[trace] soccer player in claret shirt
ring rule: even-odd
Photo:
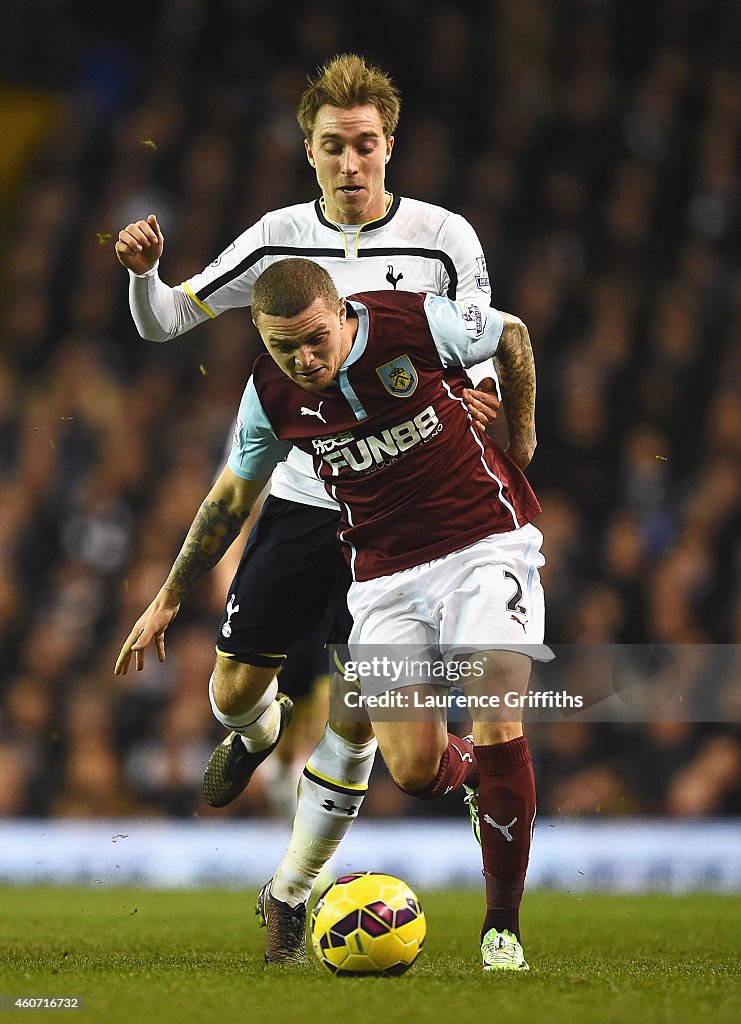
[[[246,230],[206,270],[173,289],[157,273],[165,239],[155,215],[122,228],[116,243],[117,256],[130,273],[130,307],[140,335],[164,343],[234,307],[250,307],[254,282],[269,265],[290,255],[308,257],[327,269],[342,294],[371,289],[424,291],[489,307],[490,290],[483,253],[474,229],[462,217],[436,206],[388,193],[385,186],[385,170],[392,153],[400,106],[399,93],[388,76],[355,55],[340,55],[329,62],[303,93],[298,110],[308,161],[315,171],[322,198],[269,213]],[[291,700],[277,693],[277,673],[296,640],[319,625],[328,607],[337,607],[337,641],[345,640],[351,624],[343,598],[350,579],[336,541],[339,507],[314,476],[309,456],[295,448],[273,474],[271,489],[230,590],[217,641],[218,654],[209,689],[214,713],[229,734],[212,756],[204,777],[204,797],[213,806],[226,806],[244,789],[258,764],[274,749],[291,713]],[[330,721],[323,739],[310,757],[300,782],[294,830],[286,854],[259,902],[261,917],[268,925],[266,959],[277,963],[306,962],[304,930],[307,900],[315,880],[356,817],[366,792],[376,747],[369,722]],[[490,369],[478,368],[478,391],[465,393],[471,413],[485,424],[498,406]],[[258,704],[251,697],[257,688],[266,695]]]
[[[522,472],[534,452],[535,373],[527,330],[517,317],[440,297],[415,293],[367,292],[341,300],[327,272],[310,261],[296,258],[272,264],[258,280],[252,296],[253,317],[269,353],[258,357],[241,402],[230,460],[204,502],[164,586],[135,625],[121,651],[115,671],[125,671],[133,651],[139,662],[150,641],[164,654],[164,634],[185,593],[224,553],[273,470],[294,445],[311,456],[316,475],[341,507],[340,538],[353,577],[347,600],[354,621],[349,645],[412,645],[477,655],[486,671],[464,686],[477,697],[527,689],[532,658],[549,658],[543,642],[544,604],[539,578],[541,535],[531,522],[541,509]],[[528,969],[520,939],[519,914],[535,814],[535,790],[531,759],[520,721],[491,721],[473,711],[474,741],[450,735],[438,714],[419,721],[384,721],[371,713],[379,745],[394,780],[406,793],[427,800],[467,785],[483,858],[487,908],[481,932],[483,967],[487,971]],[[496,355],[510,431],[507,453],[476,430],[461,394],[467,385],[463,365]],[[422,699],[435,692],[428,683],[412,683]]]

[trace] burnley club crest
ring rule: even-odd
[[[392,360],[380,367],[376,368],[376,372],[387,391],[395,397],[408,397],[415,392],[418,381],[418,377],[409,357],[405,354]]]

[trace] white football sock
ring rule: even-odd
[[[214,715],[228,730],[238,732],[248,751],[257,752],[264,750],[278,739],[281,720],[280,707],[275,698],[278,691],[277,679],[273,679],[260,699],[248,710],[237,715],[230,716],[221,712],[216,703],[213,691],[213,673],[209,682],[209,697]]]
[[[377,746],[375,738],[364,744],[351,743],[332,731],[327,724],[324,736],[308,761],[298,786],[298,803],[290,843],[272,880],[271,893],[273,897],[294,907],[308,899],[317,876],[332,856],[356,817],[366,793]]]

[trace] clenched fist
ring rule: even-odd
[[[150,270],[162,255],[164,243],[164,238],[155,214],[150,214],[147,219],[131,223],[120,231],[115,246],[117,258],[122,265],[136,274],[143,274]]]

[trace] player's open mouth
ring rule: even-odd
[[[322,372],[325,368],[322,366],[310,371],[298,371],[296,375],[299,377],[306,379],[310,379],[317,374]]]
[[[342,186],[338,189],[345,194],[350,195],[356,194],[362,190],[362,186]]]

